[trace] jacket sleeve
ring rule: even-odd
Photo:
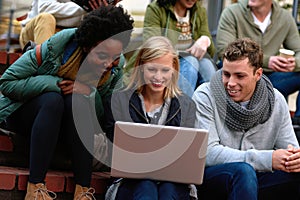
[[[107,97],[104,101],[104,110],[105,122],[103,127],[104,131],[109,139],[113,142],[114,134],[114,128],[115,122],[121,119],[122,113],[123,108],[121,107],[122,103],[121,101],[128,101],[125,99],[120,98],[121,96],[119,92],[117,92]]]
[[[298,29],[296,24],[293,18],[290,13],[287,13],[286,19],[286,23],[289,23],[289,26],[285,26],[290,28],[287,35],[285,39],[283,44],[284,48],[289,49],[295,51],[295,56],[296,66],[294,70],[295,71],[299,72],[300,70],[300,38]]]
[[[153,36],[158,36],[163,35],[162,30],[162,21],[160,12],[162,12],[162,10],[156,8],[153,3],[152,3],[148,5],[145,13],[144,22],[143,39],[144,41]]]
[[[235,16],[233,12],[228,8],[223,11],[220,18],[218,27],[217,32],[216,42],[218,58],[222,58],[222,55],[225,49],[228,45],[230,43],[237,39],[236,37],[237,35],[237,28],[235,24]]]
[[[280,117],[275,118],[279,121],[276,122],[278,128],[277,129],[278,135],[276,140],[274,149],[286,149],[289,144],[293,145],[294,147],[299,148],[299,144],[292,124],[288,105],[284,96],[276,89],[274,89],[275,91],[275,101],[277,101],[278,108],[280,115]]]
[[[221,144],[219,134],[223,134],[222,131],[226,131],[225,127],[221,128],[217,128],[216,123],[220,125],[224,123],[214,117],[214,111],[213,102],[208,91],[208,84],[203,84],[198,87],[193,96],[193,99],[196,104],[196,118],[195,127],[209,130],[208,147],[206,161],[206,166],[212,166],[232,162],[244,162],[248,163],[253,166],[255,170],[260,171],[272,171],[272,156],[273,150],[255,150],[257,149],[240,150],[236,148],[232,148]]]
[[[199,33],[198,38],[195,38],[195,40],[199,39],[202,35],[204,35],[210,38],[211,45],[208,47],[207,51],[212,58],[214,57],[215,52],[215,48],[214,43],[212,39],[211,32],[210,34],[209,28],[207,14],[206,9],[201,7],[198,12],[200,16],[201,24],[200,22],[200,27],[197,27],[195,31],[197,31]]]
[[[187,100],[183,106],[184,109],[186,106],[186,110],[184,111],[185,115],[181,116],[183,117],[182,121],[184,122],[182,126],[187,127],[194,128],[196,116],[196,106],[194,102],[194,101],[191,100],[190,97],[186,96]]]
[[[118,91],[122,86],[123,82],[122,81],[123,70],[122,69],[123,64],[122,64],[118,66],[118,68],[115,73],[112,74],[113,78],[112,78],[111,82],[108,83],[104,89],[103,87],[103,91],[99,91],[98,89],[95,95],[95,101],[96,101],[95,105],[97,106],[96,111],[98,119],[102,128],[105,133],[106,131],[104,130],[106,127],[108,113],[106,116],[106,112],[110,113],[109,112],[109,108],[106,107],[110,104],[110,98],[114,91]],[[121,58],[122,60],[125,59],[122,55]]]
[[[67,2],[60,2],[56,0],[40,0],[38,4],[38,11],[39,13],[46,12],[53,15],[56,19],[65,20],[78,18],[78,19],[80,22],[81,16],[87,13],[79,6],[75,3],[71,1]],[[77,25],[78,24],[78,20],[76,23],[75,21],[77,20],[72,20],[73,22],[77,24],[68,24],[68,27],[73,27]]]
[[[54,75],[48,74],[37,74],[38,66],[35,53],[35,50],[31,50],[22,55],[21,57],[8,68],[2,76],[0,80],[0,90],[4,95],[13,100],[20,101],[26,101],[44,92],[60,92],[60,88],[56,84],[62,79]]]
[[[39,0],[38,8],[39,12],[39,13],[44,12],[45,12],[49,13],[53,15],[57,18],[68,18],[76,16],[80,16],[86,13],[80,6],[75,3],[71,1],[67,2],[60,2],[56,0]]]

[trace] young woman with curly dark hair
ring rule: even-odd
[[[30,160],[29,165],[30,171],[26,200],[40,199],[47,200],[55,199],[56,195],[46,189],[45,178],[51,158],[60,134],[67,141],[66,148],[70,151],[76,185],[74,199],[81,200],[94,199],[93,194],[94,190],[90,188],[92,170],[94,134],[98,132],[97,128],[103,116],[103,110],[102,99],[111,94],[122,74],[122,61],[121,52],[128,44],[133,27],[133,20],[122,8],[108,5],[93,11],[86,16],[78,28],[62,30],[41,45],[41,54],[42,62],[40,67],[37,60],[38,54],[35,49],[27,51],[12,65],[7,70],[2,76],[0,82],[0,89],[3,95],[0,99],[0,121],[6,121],[7,127],[17,133],[30,136]]]

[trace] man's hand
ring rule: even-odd
[[[58,83],[58,85],[61,89],[62,93],[65,95],[74,93],[86,95],[90,95],[91,91],[90,87],[77,81],[76,82],[71,80],[62,80],[62,81]]]
[[[287,59],[279,56],[271,56],[269,60],[269,64],[268,67],[274,71],[277,72],[291,72],[295,69],[296,65],[295,59],[294,57],[290,58]]]
[[[281,170],[286,172],[290,172],[288,171],[290,170],[286,169],[286,164],[285,166],[288,157],[292,155],[293,155],[293,153],[287,150],[283,149],[279,149],[274,151],[273,150],[272,159],[272,168],[275,170]]]
[[[288,151],[293,154],[288,157],[287,158],[285,163],[286,169],[290,172],[300,172],[300,149],[298,148],[293,147],[292,145],[288,145]]]

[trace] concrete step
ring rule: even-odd
[[[17,134],[13,135],[8,135],[0,131],[0,200],[24,200],[29,173],[28,167],[29,155],[29,145],[23,137]],[[58,194],[58,200],[73,200],[74,184],[73,175],[71,171],[71,162],[66,153],[63,145],[58,145],[56,151],[45,180],[48,189]],[[93,172],[91,186],[96,190],[96,199],[99,200],[103,199],[107,188],[110,182],[110,176],[109,172],[100,172]]]

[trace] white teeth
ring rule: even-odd
[[[162,84],[162,82],[151,82],[154,84]]]
[[[231,93],[237,93],[237,91],[233,90],[227,90]]]

